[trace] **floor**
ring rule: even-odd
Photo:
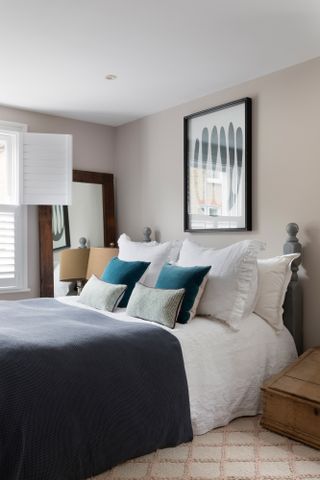
[[[127,462],[101,475],[94,477],[94,480],[235,480],[298,480],[306,479],[311,480],[320,479],[320,450],[316,450],[294,441],[272,433],[260,427],[259,417],[248,417],[238,419],[232,422],[228,426],[216,429],[204,435],[195,437],[192,442],[173,448],[164,449],[148,455]]]

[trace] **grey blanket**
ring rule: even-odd
[[[12,302],[0,301],[0,480],[80,480],[98,474],[127,459],[148,453],[158,448],[172,446],[192,439],[188,392],[181,347],[177,339],[168,332],[154,325],[117,321],[95,312],[65,305],[53,299],[34,299]]]

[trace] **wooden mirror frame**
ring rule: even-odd
[[[39,232],[39,247],[40,269],[40,297],[54,297],[54,278],[53,255],[52,222],[52,206],[38,206]],[[112,174],[77,170],[73,170],[73,181],[87,183],[102,185],[103,199],[104,236],[104,246],[108,246],[116,243],[116,229],[114,209],[114,179]]]

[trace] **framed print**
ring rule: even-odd
[[[184,117],[184,231],[198,232],[215,231],[239,231],[252,229],[251,157],[251,98],[245,98],[222,105]]]
[[[52,208],[52,227],[53,249],[54,251],[57,250],[70,247],[69,217],[68,216],[68,207],[60,205],[53,205]]]

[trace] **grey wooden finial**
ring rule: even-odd
[[[298,242],[297,235],[298,231],[299,233],[299,228],[297,224],[293,222],[287,224],[286,229],[288,236],[287,242],[295,243]]]
[[[151,242],[151,235],[152,231],[150,227],[145,227],[143,231],[144,238],[144,242],[148,242],[147,243]]]
[[[299,228],[297,224],[292,222],[286,226],[286,230],[288,234],[288,237],[283,247],[283,253],[285,254],[298,253],[302,254],[302,246],[297,237],[297,233],[299,232]],[[297,276],[298,269],[301,262],[301,254],[300,257],[296,259],[292,262],[291,267],[293,275],[293,279],[296,280]]]
[[[87,248],[87,239],[85,237],[81,237],[79,240],[79,248]]]

